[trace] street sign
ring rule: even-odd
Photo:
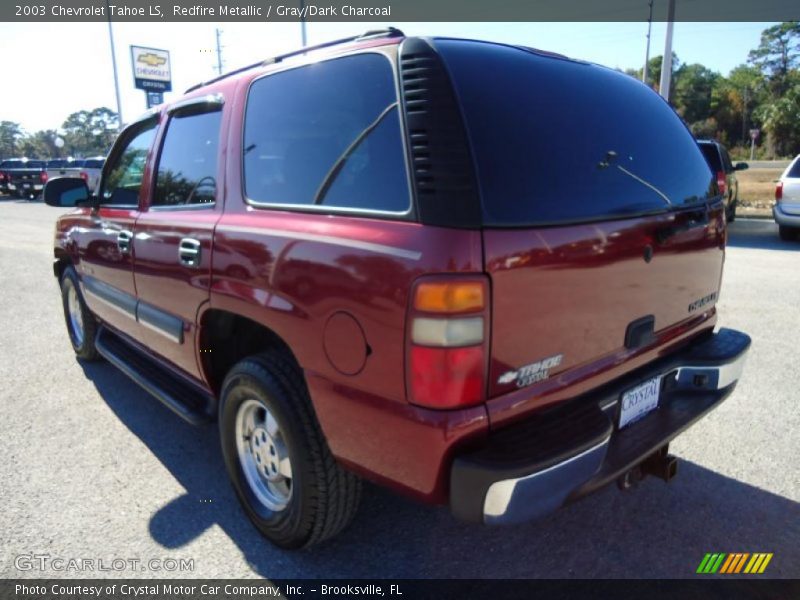
[[[131,53],[135,87],[142,90],[160,92],[171,91],[171,72],[169,51],[165,50],[135,46],[131,46]]]
[[[756,141],[754,140],[758,139],[760,133],[760,129],[755,128],[749,130],[751,140]]]
[[[148,109],[154,106],[160,105],[164,102],[163,97],[163,92],[158,92],[146,91],[147,105]]]

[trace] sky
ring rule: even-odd
[[[103,106],[116,110],[108,23],[0,23],[0,54],[3,58],[0,94],[0,120],[19,122],[27,133],[43,129],[58,129],[71,112]],[[300,24],[287,23],[113,23],[113,27],[123,120],[127,122],[146,110],[144,91],[134,89],[131,65],[130,44],[170,50],[174,92],[165,94],[165,100],[175,99],[189,86],[216,76],[215,28],[222,29],[223,69],[228,70],[301,47]],[[523,44],[616,68],[640,68],[644,63],[647,23],[362,23],[308,23],[307,33],[309,45],[392,25],[400,28],[408,35],[442,35]],[[746,61],[749,50],[758,46],[761,31],[772,23],[678,23],[674,24],[673,49],[683,63],[697,62],[724,74]],[[653,23],[650,57],[663,54],[666,23]]]

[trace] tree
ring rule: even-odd
[[[792,71],[787,78],[787,90],[781,97],[757,108],[756,115],[763,123],[763,127],[767,134],[767,145],[768,153],[774,156],[793,156],[800,151],[800,72]]]
[[[679,67],[674,76],[674,90],[672,94],[673,103],[678,113],[683,117],[686,122],[691,124],[706,120],[711,116],[712,91],[721,77],[719,73],[714,72],[699,64],[684,64]]]
[[[11,157],[20,154],[18,147],[18,143],[23,134],[19,124],[11,121],[0,121],[0,159]]]
[[[43,159],[54,158],[60,156],[61,152],[59,148],[55,145],[55,141],[59,134],[54,130],[42,130],[26,136],[20,141],[21,153],[25,156]]]
[[[65,144],[63,149],[65,154],[76,156],[86,156],[100,154],[106,154],[117,133],[118,125],[118,114],[105,107],[101,107],[89,111],[83,110],[69,115],[62,126]]]
[[[772,26],[762,32],[759,46],[750,52],[748,61],[755,66],[768,78],[774,99],[778,97],[788,90],[789,84],[788,79],[791,69],[798,65],[800,58],[800,22],[791,21]]]

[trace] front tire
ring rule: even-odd
[[[99,354],[95,346],[95,339],[98,327],[98,323],[86,304],[81,293],[77,274],[71,265],[64,270],[60,282],[65,319],[70,341],[77,357],[89,361],[99,360]]]
[[[291,549],[311,546],[335,535],[347,526],[357,511],[361,490],[361,480],[342,468],[333,458],[316,419],[301,371],[292,360],[277,351],[245,359],[232,368],[222,387],[220,414],[220,433],[225,464],[237,495],[249,517],[262,534],[279,547]]]

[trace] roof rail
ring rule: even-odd
[[[393,27],[382,29],[370,30],[360,35],[347,37],[325,42],[312,46],[304,47],[300,49],[279,55],[239,68],[190,87],[183,93],[187,93],[237,74],[256,68],[280,62],[288,58],[308,53],[309,52],[334,46],[345,43],[385,37],[387,38],[402,37],[405,35],[400,29]]]

